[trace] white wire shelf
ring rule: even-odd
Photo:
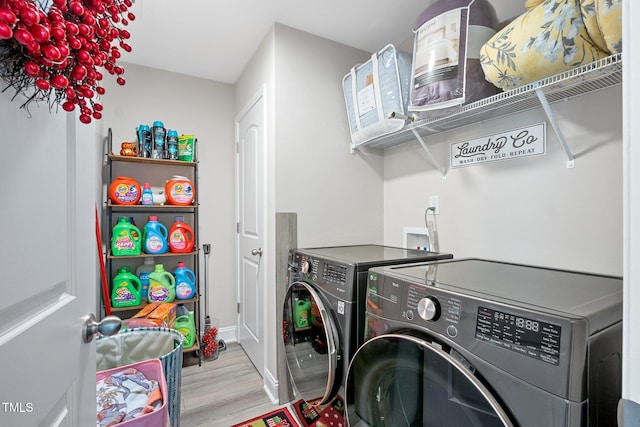
[[[543,97],[550,104],[621,84],[622,80],[622,57],[620,53],[575,68],[469,104],[440,111],[420,113],[413,122],[408,122],[402,130],[376,138],[354,146],[352,148],[366,147],[386,149],[417,139],[415,132],[424,137],[448,131],[468,125],[540,107]],[[571,156],[568,152],[568,156],[572,162]]]

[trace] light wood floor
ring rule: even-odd
[[[203,361],[201,367],[189,353],[185,353],[185,365],[195,362],[195,365],[183,367],[182,376],[180,423],[180,427],[228,427],[254,417],[273,410],[280,406],[272,404],[263,387],[263,379],[257,372],[250,360],[238,343],[229,343],[226,350],[219,352],[218,359],[211,361]]]

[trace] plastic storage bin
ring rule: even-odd
[[[405,52],[397,51],[393,45],[389,44],[378,52],[373,54],[370,60],[351,69],[350,73],[346,74],[343,79],[343,88],[353,146],[358,145],[380,136],[397,131],[403,128],[406,120],[398,118],[389,118],[390,113],[406,114],[409,97],[409,84],[411,76],[411,56]]]
[[[149,380],[156,380],[162,396],[162,406],[150,413],[117,424],[118,426],[129,427],[152,427],[167,426],[168,418],[168,399],[166,379],[163,370],[162,363],[158,358],[148,360],[97,372],[95,381],[99,381],[111,375],[129,368],[133,368],[140,372]]]
[[[183,357],[183,335],[174,329],[162,328],[138,328],[118,333],[112,336],[99,336],[96,343],[96,366],[98,371],[111,369],[151,359],[159,359],[162,365],[167,385],[167,405],[170,423],[171,427],[180,427],[181,378]]]

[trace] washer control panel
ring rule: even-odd
[[[489,308],[480,306],[477,312],[476,331],[475,335],[477,339],[488,342],[497,346],[555,365],[559,364],[561,330],[560,326]]]
[[[407,290],[407,294],[405,298],[407,310],[415,310],[422,319],[429,321],[438,321],[441,317],[448,321],[454,323],[458,323],[460,319],[461,299],[450,295],[438,296],[425,290],[424,286],[409,284]]]
[[[369,274],[367,298],[367,311],[375,316],[398,324],[428,329],[463,346],[472,346],[480,341],[500,348],[556,366],[560,364],[562,326],[558,323],[551,323],[529,311],[481,299],[474,296],[455,292],[436,286],[429,286],[405,281],[394,277],[382,276],[370,270]]]

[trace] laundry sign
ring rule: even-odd
[[[489,162],[527,157],[546,154],[546,123],[543,122],[529,127],[517,129],[490,136],[462,142],[451,144],[450,167],[454,168],[474,165]]]

